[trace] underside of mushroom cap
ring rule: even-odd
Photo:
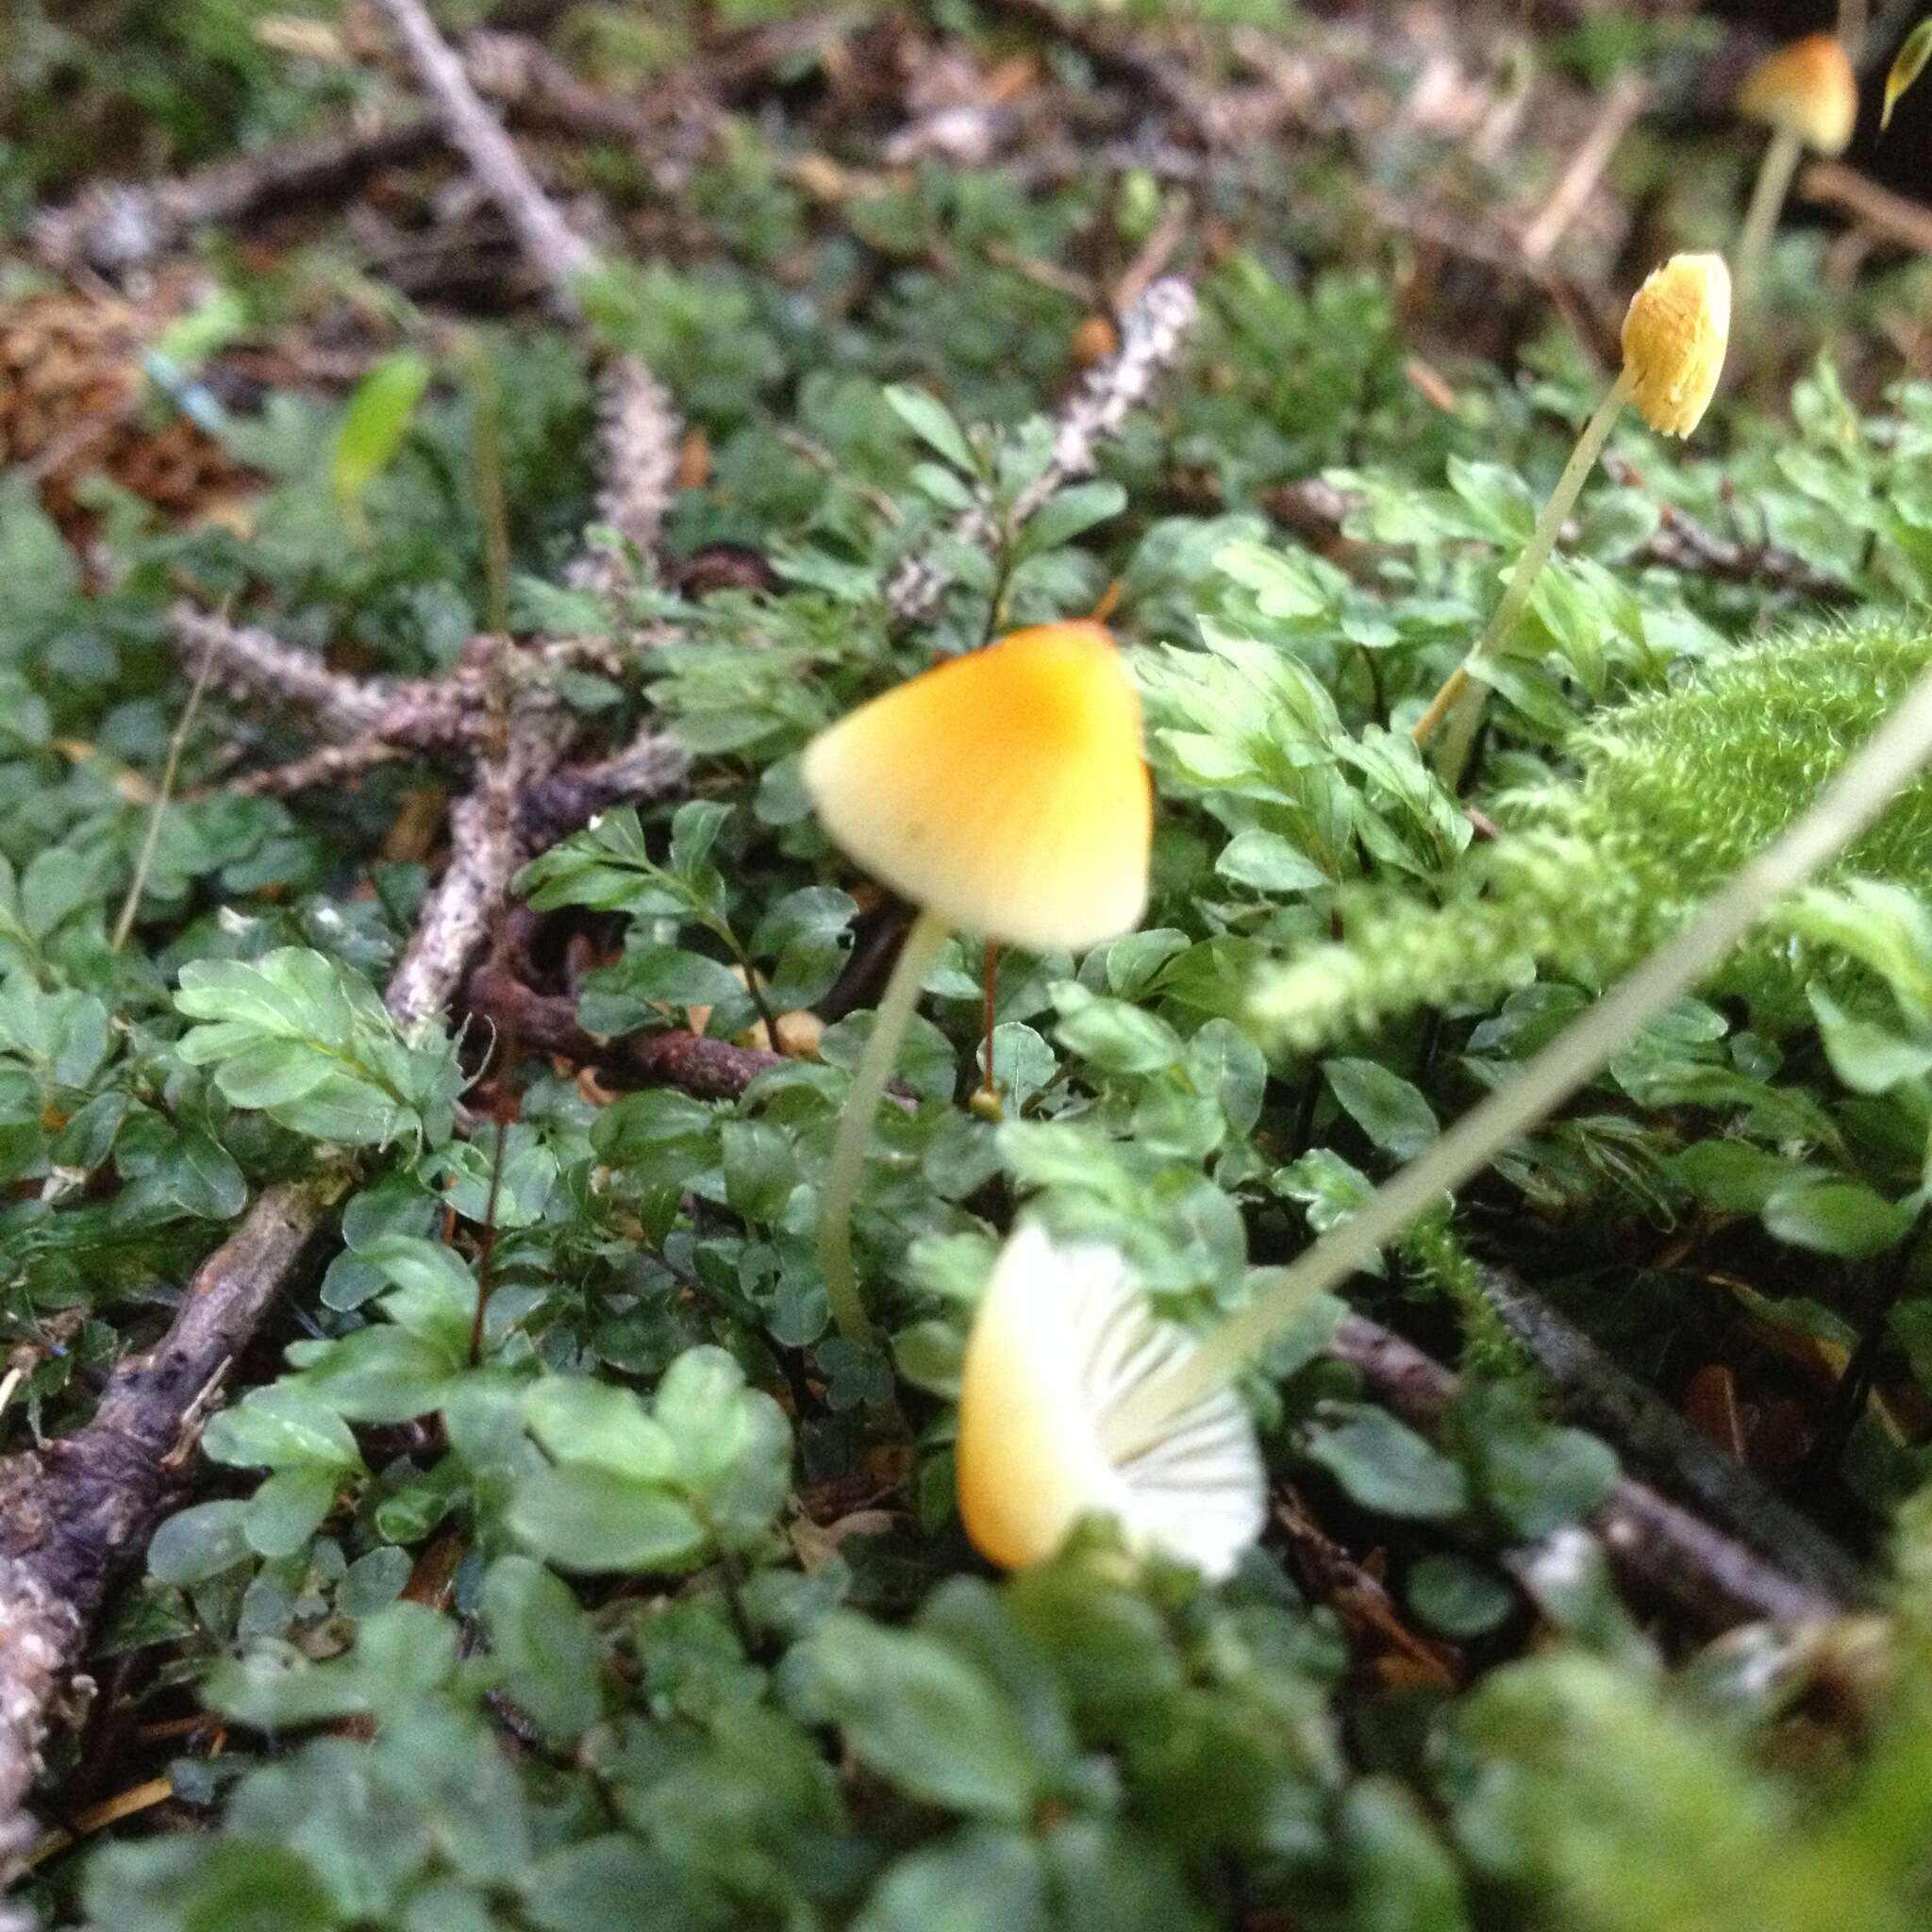
[[[1082,949],[1134,928],[1144,909],[1152,827],[1151,786],[1141,751],[1139,695],[1107,629],[1096,623],[1076,622],[1022,629],[982,651],[947,661],[865,705],[812,740],[802,761],[804,782],[827,833],[854,860],[902,895],[970,931],[1032,950]]]
[[[1102,1514],[1114,1517],[1130,1547],[1191,1565],[1213,1581],[1225,1577],[1259,1534],[1265,1519],[1265,1473],[1249,1417],[1235,1391],[1223,1386],[1166,1422],[1152,1440],[1118,1448],[1108,1441],[1108,1425],[1132,1393],[1188,1358],[1195,1346],[1182,1331],[1155,1318],[1118,1250],[1096,1242],[1061,1246],[1030,1224],[1015,1233],[1003,1252],[974,1320],[964,1364],[957,1456],[960,1509],[969,1535],[981,1554],[1006,1569],[1023,1568],[1052,1557],[1082,1518]]]

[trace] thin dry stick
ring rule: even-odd
[[[1859,1599],[1814,1580],[1793,1577],[1778,1565],[1629,1477],[1619,1479],[1592,1524],[1624,1574],[1671,1601],[1710,1629],[1724,1629],[1743,1622],[1769,1619],[1800,1622],[1833,1616]],[[1341,1319],[1326,1353],[1357,1369],[1367,1391],[1395,1414],[1424,1431],[1434,1431],[1457,1391],[1457,1377],[1402,1338],[1353,1312]],[[1563,1543],[1551,1540],[1510,1553],[1506,1565],[1520,1576],[1532,1577],[1540,1566],[1563,1556]]]
[[[1867,1591],[1864,1579],[1854,1558],[1824,1530],[1775,1494],[1650,1388],[1618,1365],[1587,1336],[1514,1277],[1496,1270],[1478,1271],[1481,1292],[1553,1387],[1563,1417],[1597,1431],[1670,1492],[1687,1499],[1728,1535],[1753,1547],[1801,1584],[1844,1603],[1858,1602]]]
[[[376,0],[435,102],[452,140],[516,232],[521,248],[548,283],[555,299],[572,314],[581,313],[575,285],[597,262],[593,249],[570,228],[539,187],[513,142],[481,101],[458,55],[443,39],[419,0]]]
[[[119,953],[131,931],[159,839],[163,818],[172,796],[181,758],[213,667],[213,648],[207,648],[170,744],[157,793],[153,801],[142,844],[110,941],[110,951]]]
[[[1543,208],[1523,231],[1521,244],[1524,258],[1533,265],[1542,263],[1583,212],[1628,129],[1649,103],[1649,84],[1633,70],[1627,70],[1614,82],[1584,142],[1579,146]]]
[[[462,60],[444,41],[419,0],[378,0],[437,105],[452,142],[514,227],[521,244],[564,313],[582,319],[581,284],[599,265],[597,254],[565,221],[531,175],[519,151],[482,100]],[[675,490],[680,430],[670,394],[646,365],[633,355],[608,358],[601,382],[599,519],[619,541],[591,541],[569,575],[576,587],[608,592],[625,587],[631,579],[629,553],[650,554]]]
[[[42,214],[31,226],[31,245],[45,264],[64,270],[85,267],[114,275],[157,259],[192,228],[237,219],[267,205],[310,196],[342,186],[378,168],[413,160],[439,145],[440,129],[425,119],[327,135],[220,163],[180,177],[145,182],[113,182],[90,188],[69,206]]]

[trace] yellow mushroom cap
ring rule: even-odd
[[[908,899],[988,938],[1039,951],[1082,949],[1133,929],[1145,908],[1152,827],[1152,789],[1142,756],[1139,695],[1107,628],[1094,622],[1070,622],[1019,630],[982,651],[948,660],[870,702],[816,736],[803,755],[803,782],[828,834],[856,861]]]
[[[1858,112],[1857,83],[1851,60],[1838,38],[1819,32],[1774,51],[1747,75],[1737,100],[1741,114],[1797,136],[1815,152],[1832,158],[1842,154],[1853,138]]]
[[[1108,1442],[1108,1425],[1131,1392],[1192,1354],[1195,1345],[1181,1330],[1155,1319],[1119,1250],[1096,1242],[1058,1246],[1039,1227],[1025,1224],[1008,1241],[974,1320],[964,1360],[957,1454],[958,1502],[968,1534],[983,1557],[1007,1569],[1023,1568],[1051,1557],[1083,1517],[1110,1514],[1132,1548],[1190,1564],[1214,1581],[1228,1575],[1265,1523],[1265,1474],[1249,1417],[1233,1390],[1219,1388],[1163,1424],[1158,1438],[1123,1454]]]
[[[1731,279],[1723,258],[1714,254],[1679,254],[1652,272],[1632,301],[1624,325],[1622,341],[1633,401],[1650,426],[1660,433],[1688,437],[1699,425],[1717,389],[1726,352],[1731,313]]]

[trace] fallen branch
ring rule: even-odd
[[[1849,165],[1836,161],[1818,161],[1808,166],[1801,175],[1797,190],[1802,199],[1837,209],[1883,241],[1916,254],[1932,254],[1932,212],[1923,203],[1893,192]]]
[[[1118,432],[1130,411],[1146,398],[1158,375],[1177,359],[1199,310],[1195,295],[1186,280],[1171,275],[1154,282],[1123,319],[1118,351],[1090,371],[1058,419],[1050,463],[1012,505],[1011,521],[1016,528],[1065,483],[1091,474],[1097,467],[1101,446]],[[930,613],[953,580],[950,567],[938,553],[916,552],[902,560],[885,590],[888,608],[901,624],[918,622]],[[991,511],[979,506],[964,512],[949,532],[952,542],[974,547],[990,545],[997,535]]]
[[[441,144],[437,124],[424,119],[379,125],[293,142],[172,178],[147,182],[113,182],[92,187],[65,208],[45,212],[32,225],[31,246],[44,264],[66,273],[84,268],[113,275],[155,261],[199,226],[234,222],[270,207],[342,189],[379,168],[413,161]]]
[[[1802,1583],[1847,1603],[1863,1601],[1868,1587],[1856,1561],[1815,1524],[1768,1490],[1667,1403],[1621,1368],[1586,1335],[1516,1280],[1492,1269],[1479,1275],[1483,1294],[1552,1386],[1563,1415],[1601,1434],[1662,1487],[1684,1497],[1731,1535],[1755,1548]]]
[[[443,39],[419,0],[376,0],[432,99],[449,137],[485,190],[509,222],[526,257],[547,282],[555,300],[573,316],[581,313],[575,284],[597,264],[592,247],[571,229],[540,188],[508,136],[482,102],[456,53]]]
[[[1629,1476],[1623,1476],[1592,1523],[1595,1533],[1626,1580],[1669,1601],[1707,1628],[1720,1631],[1749,1621],[1807,1622],[1841,1615],[1854,1600],[1790,1574]],[[1435,1430],[1457,1388],[1456,1376],[1399,1336],[1364,1317],[1350,1313],[1339,1324],[1328,1353],[1357,1370],[1369,1392],[1401,1419],[1427,1433]],[[1511,1554],[1511,1569],[1532,1569],[1546,1553],[1539,1546]]]
[[[739,1099],[760,1074],[790,1063],[784,1056],[677,1028],[606,1040],[581,1027],[571,998],[542,993],[524,984],[501,958],[481,963],[470,975],[462,996],[470,1013],[514,1036],[523,1047],[599,1070],[625,1086],[673,1086],[702,1099]]]
[[[461,59],[439,32],[420,0],[377,0],[441,116],[451,141],[515,230],[524,251],[547,282],[555,304],[573,318],[582,318],[581,284],[601,266],[592,246],[570,228],[536,181],[511,140],[484,104]],[[679,424],[669,393],[641,358],[621,353],[608,358],[603,374],[600,405],[601,478],[597,514],[617,541],[592,540],[570,573],[575,585],[608,593],[630,581],[630,554],[652,552],[674,491],[680,440]]]

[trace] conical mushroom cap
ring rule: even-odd
[[[1732,306],[1730,274],[1722,257],[1714,254],[1679,254],[1653,271],[1631,302],[1623,328],[1622,341],[1632,399],[1650,426],[1660,433],[1688,437],[1701,422],[1715,393],[1726,355]]]
[[[1852,142],[1858,112],[1857,80],[1846,51],[1834,35],[1820,33],[1804,38],[1773,53],[1747,75],[1738,98],[1739,110],[1746,116],[1798,136],[1815,152],[1829,157],[1840,156]]]
[[[857,862],[906,898],[987,938],[1038,951],[1083,949],[1133,929],[1145,908],[1152,825],[1151,785],[1141,753],[1140,698],[1107,629],[1094,622],[1073,622],[1018,630],[987,649],[944,662],[861,707],[814,738],[803,756],[803,780],[827,833]]]
[[[1131,1547],[1192,1565],[1212,1581],[1228,1575],[1265,1522],[1265,1474],[1248,1415],[1232,1389],[1219,1388],[1163,1424],[1158,1438],[1123,1453],[1108,1441],[1108,1425],[1133,1391],[1191,1356],[1195,1345],[1182,1331],[1154,1318],[1118,1250],[1093,1242],[1060,1247],[1030,1224],[1008,1240],[976,1313],[965,1354],[957,1449],[958,1496],[966,1531],[983,1557],[1011,1570],[1051,1557],[1084,1516],[1112,1515]]]

